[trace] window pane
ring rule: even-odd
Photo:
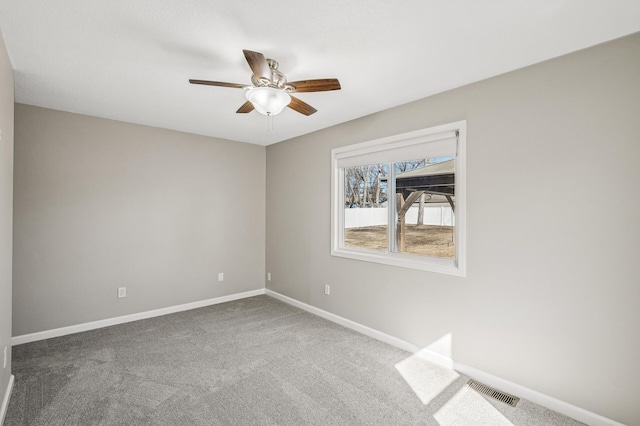
[[[345,258],[466,277],[466,121],[459,121],[352,145],[342,146],[331,150],[331,255]],[[374,214],[382,208],[384,213]]]
[[[388,201],[387,180],[388,164],[373,164],[361,166],[348,167],[344,169],[344,247],[387,252],[388,248]]]
[[[396,198],[396,252],[451,259],[455,259],[455,156],[428,158],[394,163]]]

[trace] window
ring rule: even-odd
[[[339,148],[332,150],[332,240],[331,255],[461,276],[465,276],[466,182],[466,122],[463,121]]]

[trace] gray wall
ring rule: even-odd
[[[451,332],[454,360],[613,419],[631,424],[640,424],[640,375],[636,364],[640,358],[640,280],[637,266],[640,249],[640,34],[619,40],[267,147],[267,269],[274,279],[266,285],[272,290],[424,347]],[[330,256],[330,150],[336,147],[465,119],[468,125],[468,276],[463,278],[375,264]],[[323,295],[323,284],[331,284],[331,296]],[[607,213],[598,207],[604,199],[611,208]]]
[[[6,50],[3,37],[0,32],[0,122],[1,136],[0,143],[0,405],[4,398],[10,376],[11,366],[11,319],[12,307],[11,303],[12,295],[12,244],[13,168],[14,130],[14,76],[12,66]],[[8,360],[6,368],[2,368],[3,351],[7,347]]]
[[[15,104],[15,170],[13,332],[15,336],[222,296],[264,287],[265,236],[265,147],[257,146],[29,106]],[[127,298],[117,299],[116,288],[127,286]],[[217,272],[225,272],[225,281],[217,282]]]

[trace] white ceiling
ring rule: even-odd
[[[6,0],[0,1],[0,26],[15,70],[16,102],[262,145],[278,142],[554,57],[640,31],[640,0],[410,0],[397,2],[376,0],[334,0],[316,1],[286,0],[256,1],[188,0],[64,0],[58,1]],[[249,84],[251,73],[241,49],[258,51],[280,63],[280,69],[290,81],[320,78],[339,78],[342,91],[300,94],[296,96],[319,110],[309,118],[289,109],[273,118],[273,131],[268,131],[267,118],[255,112],[244,114],[234,113],[245,100],[244,90],[188,84],[189,78]]]

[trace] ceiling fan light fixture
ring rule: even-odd
[[[291,101],[291,97],[284,90],[271,87],[253,87],[246,92],[246,99],[251,102],[259,113],[269,116],[279,114]]]
[[[285,75],[279,71],[277,61],[265,58],[262,53],[248,50],[242,50],[252,73],[251,78],[252,86],[235,83],[230,83],[217,81],[189,79],[189,83],[232,88],[238,88],[246,90],[245,95],[247,99],[235,113],[242,114],[249,113],[255,109],[261,114],[269,116],[278,114],[287,106],[298,113],[309,116],[317,112],[315,108],[296,97],[290,96],[289,93],[308,92],[319,92],[341,90],[340,82],[334,78],[303,80],[288,83]]]

